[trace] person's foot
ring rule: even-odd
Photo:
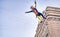
[[[46,19],[46,17],[43,18]]]
[[[46,20],[46,17],[45,18]]]

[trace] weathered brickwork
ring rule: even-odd
[[[45,11],[43,11],[43,13],[46,18],[47,19],[43,19],[42,22],[39,23],[36,31],[35,37],[60,37],[60,8],[52,7],[47,7]]]

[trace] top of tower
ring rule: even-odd
[[[46,9],[46,11],[55,11],[60,12],[60,8],[56,7],[52,7],[48,6]]]

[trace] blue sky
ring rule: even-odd
[[[36,18],[34,14],[33,13],[25,14],[25,12],[31,10],[30,7],[30,6],[34,4],[34,0],[0,0],[0,18],[1,16],[0,21],[0,37],[34,37],[36,29],[38,23]],[[47,6],[59,7],[60,9],[60,0],[37,0],[37,7],[38,11],[42,12],[42,11],[46,9]]]

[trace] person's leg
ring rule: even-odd
[[[43,21],[42,20],[41,16],[36,16],[36,17],[38,21],[39,22]]]
[[[45,19],[46,19],[42,13],[39,13],[39,15],[40,15]]]
[[[41,16],[45,19],[46,19],[43,15],[42,13]]]
[[[40,20],[42,18],[39,16],[36,17]]]

